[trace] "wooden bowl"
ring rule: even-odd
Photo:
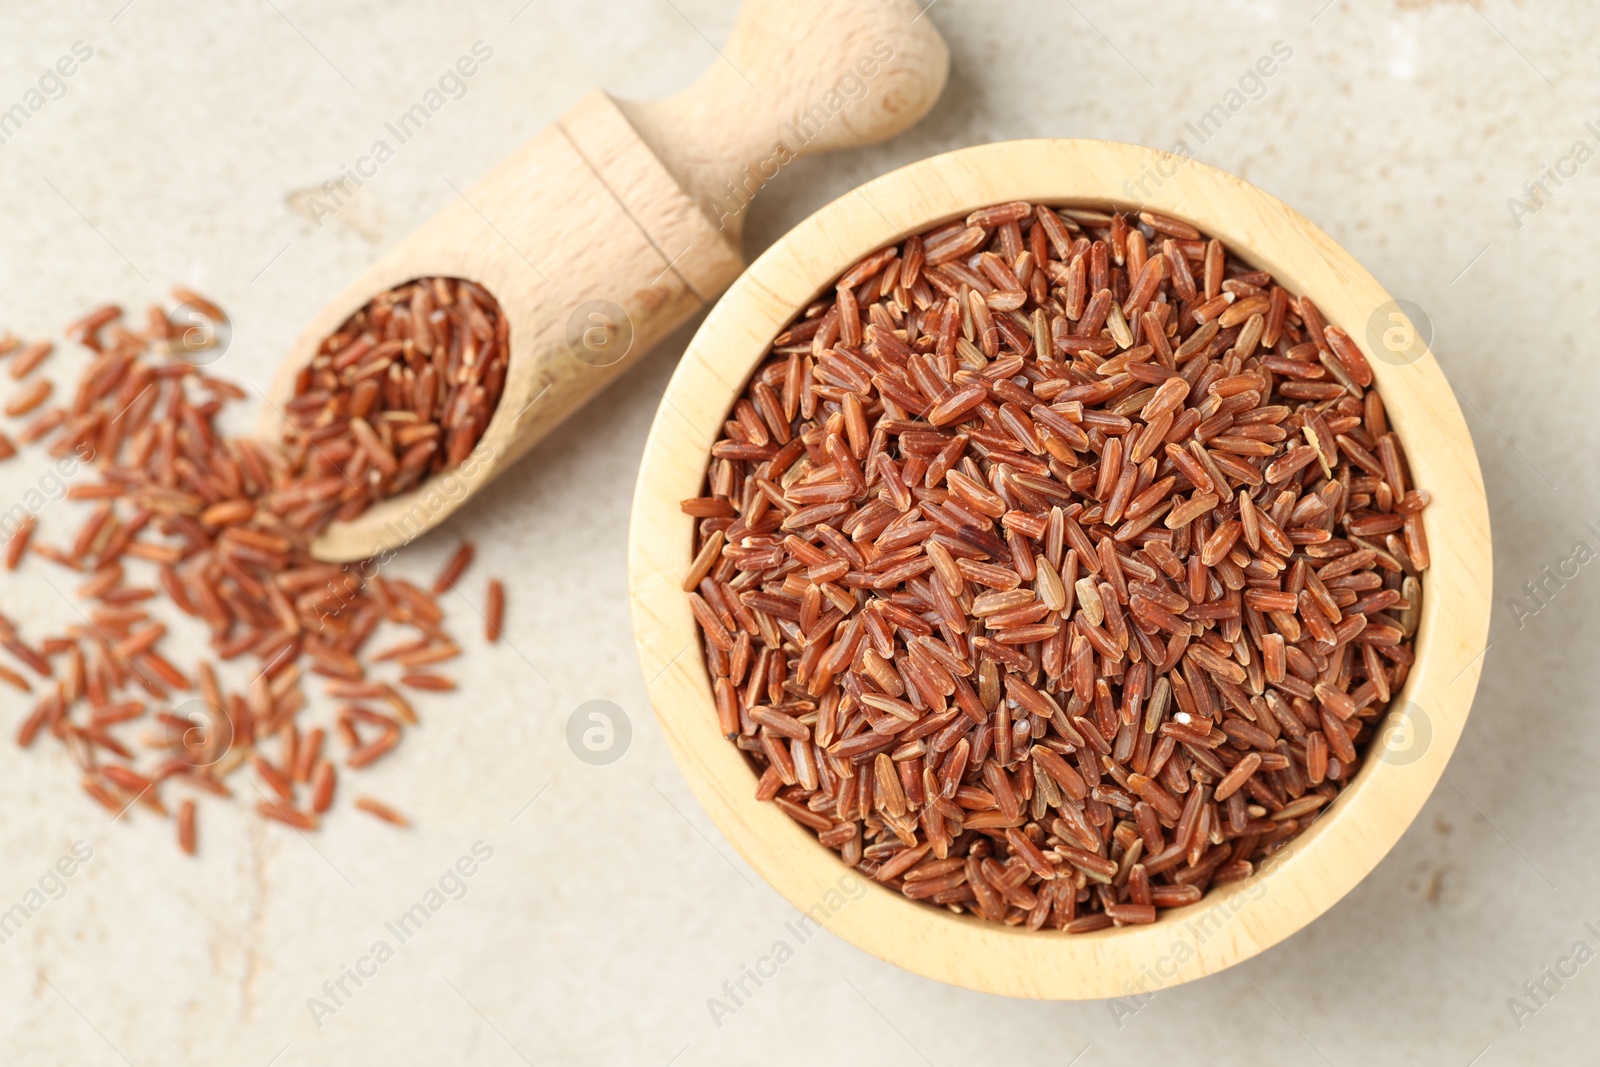
[[[1366,341],[1374,316],[1387,328],[1393,299],[1353,257],[1298,213],[1243,180],[1197,162],[1143,147],[1087,140],[1034,140],[967,148],[907,166],[836,200],[793,229],[750,266],[710,313],[672,378],[646,445],[631,518],[630,581],[636,638],[652,702],[673,755],[712,820],[753,867],[803,913],[821,902],[830,930],[868,952],[921,975],[989,993],[1048,999],[1084,999],[1148,993],[1222,970],[1282,940],[1308,924],[1353,888],[1401,837],[1438,781],[1464,726],[1478,679],[1491,608],[1491,550],[1486,498],[1472,442],[1450,387],[1430,352],[1375,351]],[[754,800],[756,778],[742,753],[720,735],[701,644],[681,584],[692,558],[693,521],[677,505],[701,493],[710,445],[775,334],[865,253],[986,205],[1019,199],[1056,205],[1142,207],[1187,220],[1296,293],[1312,293],[1326,317],[1362,344],[1419,486],[1433,494],[1424,525],[1432,549],[1412,672],[1367,760],[1327,813],[1246,881],[1218,888],[1193,906],[1162,912],[1156,923],[1075,935],[1006,927],[913,901],[874,883],[854,901],[838,893],[847,867],[775,805]]]

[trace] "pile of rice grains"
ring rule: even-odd
[[[0,664],[0,683],[44,694],[21,724],[17,743],[27,748],[45,734],[67,746],[89,795],[116,815],[137,804],[165,817],[176,800],[179,844],[193,853],[197,792],[246,798],[264,816],[310,831],[335,798],[338,760],[352,770],[370,765],[394,748],[417,716],[403,691],[450,691],[456,684],[435,667],[459,654],[436,599],[459,579],[473,556],[464,544],[429,591],[403,579],[380,575],[374,561],[343,566],[313,560],[307,544],[320,530],[463,460],[477,443],[500,397],[508,359],[507,326],[493,297],[469,281],[428,277],[381,294],[329,336],[296,382],[281,443],[225,437],[215,427],[220,412],[246,392],[196,367],[227,322],[221,308],[192,292],[176,290],[185,322],[154,306],[142,330],[123,324],[119,308],[101,307],[70,327],[67,335],[91,355],[69,403],[46,408],[53,383],[32,373],[52,353],[52,343],[0,340],[10,377],[25,381],[4,406],[5,415],[28,419],[16,441],[46,445],[57,473],[83,469],[95,477],[69,486],[66,497],[95,503],[87,520],[65,545],[42,544],[35,532],[45,495],[0,515],[9,534],[4,563],[13,570],[30,554],[79,573],[74,605],[82,623],[32,643],[2,615],[0,642],[22,669]],[[181,668],[161,651],[168,630],[155,608],[164,599],[205,624],[216,661],[246,659],[248,684],[230,693],[206,658]],[[308,674],[320,675],[337,712],[314,727],[304,690]],[[499,637],[504,590],[490,582],[488,640]],[[360,796],[356,807],[402,826],[406,817],[380,801]],[[379,651],[368,648],[384,623],[411,631]],[[398,672],[394,684],[368,675],[385,664]],[[11,440],[0,434],[0,457],[16,453]]]
[[[760,774],[755,795],[774,802],[850,865],[916,899],[1002,923],[1079,932],[1154,921],[1159,910],[1196,902],[1209,887],[1245,878],[1339,795],[1409,670],[1428,550],[1420,517],[1429,495],[1413,486],[1364,356],[1345,331],[1183,221],[1007,202],[866,256],[776,338],[711,451],[707,495],[682,504],[698,520],[697,555],[684,585],[703,637],[720,727]]]

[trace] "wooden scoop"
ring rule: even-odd
[[[930,109],[945,84],[949,53],[938,32],[913,0],[746,0],[720,61],[685,91],[660,102],[631,104],[596,90],[386,254],[312,320],[282,364],[260,427],[265,436],[280,437],[295,377],[328,335],[378,293],[419,277],[440,275],[472,279],[497,297],[510,328],[510,361],[503,395],[474,453],[459,467],[434,475],[415,489],[379,502],[355,520],[334,523],[313,541],[312,553],[328,562],[364,559],[401,545],[440,522],[730,284],[744,269],[739,243],[745,204],[783,165],[805,154],[876,143],[909,128]]]

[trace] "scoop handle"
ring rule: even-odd
[[[901,133],[925,115],[940,96],[948,74],[948,48],[921,4],[908,0],[746,0],[720,58],[695,83],[668,99],[646,103],[619,103],[640,137],[713,221],[739,235],[747,202],[789,162],[806,155],[873,144]]]
[[[474,453],[457,468],[441,472],[411,491],[380,501],[353,520],[333,523],[312,542],[312,554],[328,562],[367,559],[405,543],[441,522],[725,289],[745,267],[738,245],[745,205],[786,161],[811,153],[871,143],[906,129],[930,109],[945,81],[949,53],[931,22],[913,0],[746,0],[722,57],[694,85],[659,103],[625,103],[594,91],[382,256],[308,324],[283,363],[261,426],[266,437],[283,432],[282,408],[321,341],[376,294],[415,278],[437,275],[472,279],[496,296],[510,328],[510,359],[502,397]]]

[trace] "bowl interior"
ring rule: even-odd
[[[682,772],[714,821],[752,866],[798,908],[857,946],[919,974],[970,988],[1016,996],[1075,1000],[1150,992],[1221,970],[1282,940],[1320,915],[1365,876],[1405,831],[1441,775],[1469,712],[1488,628],[1491,572],[1487,508],[1475,451],[1450,387],[1424,345],[1400,353],[1369,343],[1369,322],[1390,325],[1394,301],[1349,254],[1296,212],[1246,182],[1198,162],[1139,146],[1081,139],[988,144],[924,160],[878,179],[828,205],[786,235],[750,267],[711,312],[672,378],[645,449],[630,530],[630,582],[638,647],[657,717]],[[1188,221],[1293,292],[1313,294],[1329,322],[1344,327],[1366,352],[1392,425],[1401,436],[1416,483],[1434,495],[1424,519],[1432,553],[1411,673],[1364,765],[1325,815],[1244,881],[1215,889],[1193,906],[1161,913],[1156,923],[1075,935],[1010,928],[914,902],[853,872],[775,806],[754,800],[755,778],[740,751],[720,736],[699,638],[680,584],[692,557],[693,523],[677,503],[702,492],[709,447],[775,334],[854,262],[873,250],[980,207],[1013,199],[1068,206],[1154,210]]]

